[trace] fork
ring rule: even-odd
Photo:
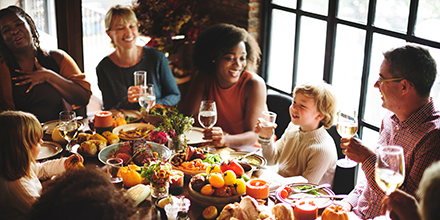
[[[313,187],[309,189],[307,189],[301,190],[296,187],[294,187],[292,188],[292,192],[297,193],[304,193],[317,189],[329,187],[332,186],[328,183],[325,183],[318,186],[314,187]]]

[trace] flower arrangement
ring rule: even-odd
[[[196,13],[198,0],[163,0],[159,1],[155,0],[137,0],[132,8],[136,15],[140,23],[139,32],[146,36],[150,36],[152,40],[146,45],[155,47],[162,51],[170,49],[173,45],[173,37],[180,35],[184,35],[187,40],[194,41],[200,31],[207,27],[210,20],[209,16]]]
[[[151,185],[153,187],[161,188],[166,186],[170,179],[170,175],[172,168],[171,164],[167,162],[161,161],[157,161],[159,162],[153,162],[141,168],[141,177],[145,178]]]

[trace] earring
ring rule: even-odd
[[[215,63],[215,60],[212,60],[213,63]]]

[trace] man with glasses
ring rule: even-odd
[[[416,197],[416,192],[424,170],[432,163],[440,159],[440,112],[434,105],[433,101],[430,97],[430,91],[436,76],[436,63],[427,50],[421,47],[410,44],[384,52],[384,59],[380,68],[379,78],[374,87],[380,90],[382,102],[382,106],[390,111],[383,119],[377,146],[398,145],[404,149],[405,165],[405,180],[400,189]],[[382,202],[385,194],[378,186],[375,181],[375,169],[376,157],[375,150],[366,146],[357,138],[341,138],[341,145],[345,154],[351,159],[360,163],[366,177],[364,181],[360,181],[345,200],[337,202],[347,210],[352,210],[355,214],[364,219],[370,219],[381,214]]]

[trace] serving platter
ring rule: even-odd
[[[127,119],[127,117],[132,118],[129,123],[133,123],[138,122],[142,119],[142,115],[140,111],[128,109],[121,109],[119,110],[113,109],[108,111],[112,112],[112,115],[115,116],[121,113],[122,114],[124,115],[125,119]]]
[[[290,184],[281,186],[276,190],[275,195],[278,200],[282,202],[290,205],[294,207],[296,203],[302,199],[312,200],[319,209],[325,208],[331,204],[332,204],[333,200],[332,198],[316,198],[315,199],[316,195],[309,193],[300,193],[290,192],[286,198],[282,198],[281,196],[281,192],[285,187],[289,187],[294,188],[292,187],[313,186],[317,186],[316,184],[306,183],[292,183],[294,184]],[[335,195],[335,194],[331,189],[327,188],[321,188],[316,190],[319,193],[323,195]]]
[[[123,140],[135,140],[141,137],[135,137],[131,138],[123,136],[122,136],[119,134],[121,130],[125,131],[129,131],[133,130],[137,128],[141,128],[154,129],[155,127],[154,125],[143,123],[129,123],[131,124],[122,125],[117,127],[113,129],[112,133],[117,135]]]
[[[53,120],[51,121],[47,121],[49,122],[42,123],[42,126],[44,133],[51,135],[56,126],[58,126],[59,121],[57,120]],[[78,126],[78,131],[81,131],[85,126],[83,121],[81,120],[77,120]]]
[[[147,141],[147,143],[151,144],[153,152],[157,152],[159,154],[159,158],[165,158],[165,160],[168,160],[171,156],[171,152],[168,148],[163,145],[158,144],[158,143]],[[110,145],[103,149],[98,153],[98,159],[104,164],[106,164],[106,160],[110,158],[111,156],[111,152],[115,149],[120,145],[124,143],[122,142],[119,143]]]
[[[49,141],[44,141],[42,145],[39,153],[37,157],[37,160],[43,160],[57,155],[62,152],[63,149],[61,145],[55,142]]]

